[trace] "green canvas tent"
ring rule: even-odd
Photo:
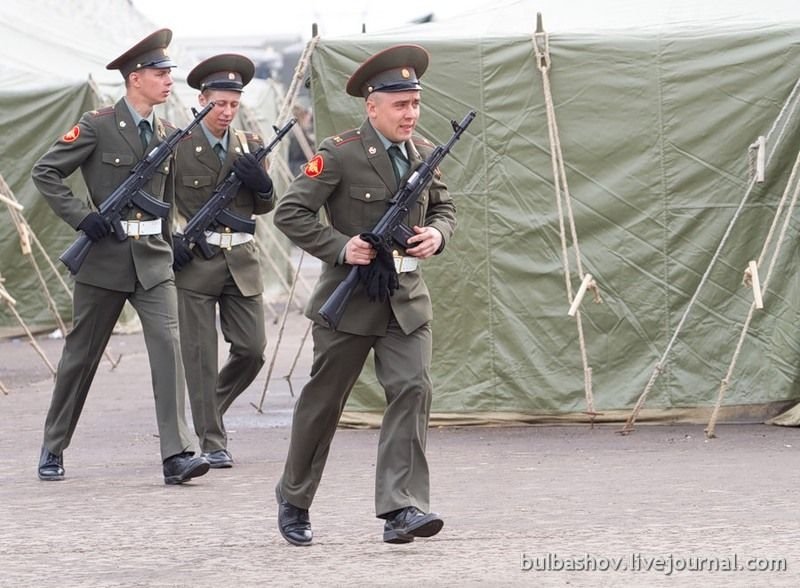
[[[598,283],[603,303],[594,305],[587,295],[580,308],[596,420],[624,420],[641,395],[684,315],[685,319],[645,401],[640,420],[705,420],[713,405],[753,298],[753,290],[742,286],[743,272],[761,251],[800,146],[800,108],[795,94],[800,58],[800,19],[787,23],[764,8],[766,21],[751,24],[728,20],[598,31],[561,29],[549,30],[550,82],[583,267]],[[423,79],[423,109],[419,130],[437,144],[451,135],[450,123],[474,108],[479,115],[441,167],[459,208],[459,229],[444,254],[424,264],[424,272],[435,301],[433,422],[530,422],[588,420],[584,369],[575,318],[569,316],[543,84],[532,40],[537,16],[529,2],[506,4],[446,22],[412,26],[383,33],[320,39],[312,57],[311,78],[317,138],[332,135],[361,124],[364,105],[343,91],[347,76],[372,52],[397,43],[419,43],[431,51],[431,64]],[[790,222],[761,310],[754,315],[723,404],[723,420],[762,421],[797,402],[800,359],[797,222]],[[384,401],[373,375],[368,370],[353,391],[343,423],[378,424]],[[752,144],[766,136],[765,182],[751,183]],[[573,293],[582,280],[574,274],[575,244],[568,240]]]
[[[120,72],[105,70],[105,64],[134,43],[159,27],[150,22],[136,10],[128,0],[90,0],[77,3],[43,0],[39,2],[8,2],[0,4],[0,35],[3,40],[0,63],[0,136],[2,140],[0,173],[24,209],[22,214],[65,281],[69,283],[68,271],[56,259],[77,235],[70,227],[58,219],[38,193],[30,178],[30,170],[37,159],[57,138],[75,124],[83,112],[114,102],[125,92]],[[57,326],[45,292],[28,257],[20,254],[20,240],[4,204],[0,204],[0,273],[5,281],[4,286],[17,301],[16,310],[32,330],[43,330]],[[255,79],[243,95],[243,111],[247,114],[246,127],[270,138],[283,98],[283,89],[273,81]],[[185,85],[185,77],[195,64],[174,39],[169,52],[180,66],[172,72],[176,82],[170,102],[158,107],[159,113],[180,126],[190,119],[190,106],[196,106],[196,92]],[[259,244],[266,258],[277,262],[264,265],[267,296],[275,297],[286,293],[275,273],[291,275],[288,262],[274,252],[287,249],[287,241],[275,231],[269,221],[261,219],[258,224]],[[68,322],[71,316],[71,300],[35,246],[33,252],[58,312]],[[14,317],[0,303],[0,335],[20,333],[20,327]],[[79,173],[69,179],[77,194],[87,194]],[[277,176],[276,185],[286,185]]]

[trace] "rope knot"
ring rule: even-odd
[[[742,282],[744,287],[751,288],[752,286],[752,279],[753,277],[751,269],[749,267],[743,271],[743,278]]]
[[[588,284],[587,289],[592,291],[593,298],[594,304],[602,304],[603,302],[602,298],[600,294],[600,290],[599,286],[596,281],[597,280],[592,279]]]

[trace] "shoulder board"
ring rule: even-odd
[[[177,128],[172,122],[165,119],[159,119],[164,126],[165,127],[171,130],[175,130]]]
[[[417,135],[412,135],[412,142],[416,145],[420,145],[428,147],[435,147],[435,145],[425,138],[421,136]]]
[[[357,129],[352,129],[342,133],[332,136],[331,139],[337,147],[360,138],[360,131]]]
[[[89,115],[93,117],[104,116],[114,113],[114,106],[108,106],[101,109],[89,111]]]
[[[262,140],[260,135],[258,133],[254,133],[249,131],[244,131],[244,134],[247,140],[251,142],[259,142]]]

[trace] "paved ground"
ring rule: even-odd
[[[434,428],[429,437],[433,505],[447,521],[441,535],[400,547],[381,543],[381,523],[374,518],[372,492],[377,433],[371,430],[339,430],[318,497],[311,511],[316,545],[303,549],[287,545],[277,532],[273,490],[286,453],[293,400],[285,379],[306,323],[292,312],[261,415],[250,404],[259,404],[268,368],[232,408],[227,419],[236,468],[213,472],[185,486],[166,487],[161,474],[147,364],[140,335],[114,335],[110,349],[123,360],[115,370],[101,366],[71,447],[65,452],[66,481],[41,483],[35,474],[42,425],[52,386],[46,367],[25,341],[0,340],[0,378],[11,391],[0,399],[0,587],[152,587],[285,586],[497,586],[661,586],[797,586],[800,581],[800,555],[797,504],[800,456],[800,430],[758,425],[719,426],[717,440],[706,441],[701,426],[639,426],[632,436],[616,435],[617,427]],[[296,392],[302,386],[309,364],[307,348],[292,379]],[[61,340],[39,340],[55,365],[60,354]],[[269,323],[268,361],[277,336],[277,324]],[[787,571],[750,571],[740,568],[777,566]]]

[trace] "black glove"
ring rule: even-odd
[[[364,233],[360,235],[361,239],[371,244],[377,251],[376,257],[367,265],[358,265],[358,272],[359,280],[363,285],[370,301],[386,302],[393,293],[399,286],[398,278],[391,252],[374,233]]]
[[[188,246],[184,244],[183,239],[180,235],[173,235],[173,269],[178,272],[192,261],[194,256],[192,251]]]
[[[253,191],[260,194],[266,194],[271,193],[273,185],[272,181],[261,163],[259,163],[254,155],[248,153],[236,159],[233,164],[233,171],[244,186]]]
[[[86,235],[92,242],[96,242],[107,236],[111,233],[111,225],[100,213],[92,211],[80,223],[77,228],[85,233]]]

